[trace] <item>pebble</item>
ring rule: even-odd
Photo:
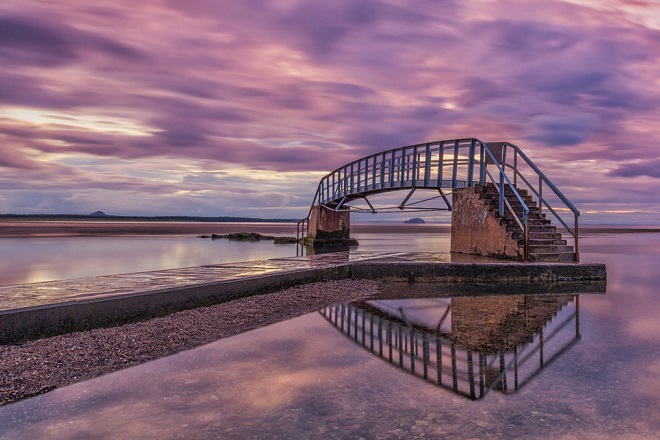
[[[0,346],[0,406],[5,404],[47,392],[53,389],[156,359],[240,333],[316,311],[328,306],[367,298],[379,292],[377,283],[369,280],[342,280],[338,281],[313,283],[263,295],[248,297],[212,306],[178,312],[166,316],[110,328],[95,329],[26,342],[21,344]]]

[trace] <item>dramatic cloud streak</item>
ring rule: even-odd
[[[645,189],[658,185],[660,98],[660,24],[658,6],[651,2],[535,1],[505,2],[484,0],[465,2],[338,1],[196,0],[97,1],[67,0],[53,4],[36,0],[5,0],[0,8],[0,194],[0,213],[89,212],[99,209],[116,214],[165,214],[303,216],[319,177],[337,166],[367,154],[412,143],[456,137],[478,137],[486,141],[508,140],[521,146],[585,212],[587,222],[660,221],[660,199]]]

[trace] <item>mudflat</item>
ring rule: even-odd
[[[66,236],[97,236],[120,235],[184,235],[221,234],[238,231],[257,232],[272,231],[274,227],[295,234],[296,223],[248,223],[194,222],[156,221],[145,221],[69,220],[63,221],[55,220],[37,221],[0,221],[0,238],[15,237],[43,237]]]
[[[0,238],[19,237],[91,236],[148,235],[191,235],[224,234],[235,232],[253,232],[267,234],[295,236],[297,224],[284,222],[279,223],[271,222],[206,222],[184,221],[154,221],[138,220],[134,221],[116,220],[0,220]],[[421,225],[373,223],[369,224],[351,224],[351,230],[355,232],[384,233],[418,232],[431,233],[449,233],[451,228],[449,225],[431,224]]]

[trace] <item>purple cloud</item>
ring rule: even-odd
[[[47,23],[32,19],[22,17],[2,16],[0,20],[0,58],[11,63],[44,66],[56,66],[74,61],[82,56],[79,51],[84,48],[99,51],[115,57],[133,60],[140,58],[139,52],[125,45],[94,34],[90,32],[80,31],[66,25]]]
[[[655,121],[660,117],[657,61],[660,56],[660,31],[630,15],[621,16],[602,10],[561,2],[521,4],[509,9],[498,3],[443,2],[426,6],[413,2],[358,1],[350,2],[273,2],[262,0],[228,1],[202,0],[129,3],[124,0],[85,7],[8,0],[0,21],[0,105],[0,181],[13,191],[33,189],[75,192],[86,186],[140,206],[139,196],[196,190],[195,184],[212,191],[213,183],[199,180],[204,170],[259,170],[265,172],[327,172],[352,160],[384,149],[431,140],[470,136],[517,143],[534,158],[547,161],[543,171],[568,188],[577,188],[582,201],[600,200],[598,191],[583,187],[585,172],[595,187],[602,187],[610,178],[653,174],[640,164],[657,161]],[[131,169],[96,176],[84,165],[113,163],[158,163],[165,168],[144,178]],[[197,194],[194,209],[211,209],[218,196]],[[296,204],[315,189],[311,177],[308,192],[287,189],[288,201]],[[267,190],[268,197],[253,197],[254,203],[283,202],[276,190]],[[177,166],[194,170],[175,183],[162,177],[178,173]],[[578,173],[555,164],[582,163]],[[219,187],[240,188],[239,183],[224,179]],[[287,176],[281,185],[301,186],[301,182]],[[240,206],[227,195],[222,206]]]
[[[643,176],[646,176],[660,179],[660,160],[656,159],[654,160],[646,161],[642,163],[622,164],[615,169],[608,173],[610,176],[631,178]],[[657,190],[653,189],[651,196],[657,196]]]

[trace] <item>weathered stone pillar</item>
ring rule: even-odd
[[[480,197],[482,187],[478,186],[458,189],[454,189],[452,196],[451,252],[509,259],[522,260],[524,256],[517,241],[513,239],[511,233],[506,229],[506,225],[498,215],[496,210],[491,209],[486,199]]]
[[[317,205],[312,208],[310,219],[308,225],[307,240],[316,247],[320,246],[335,245],[357,245],[357,241],[350,238],[350,210],[336,211],[321,205]]]

